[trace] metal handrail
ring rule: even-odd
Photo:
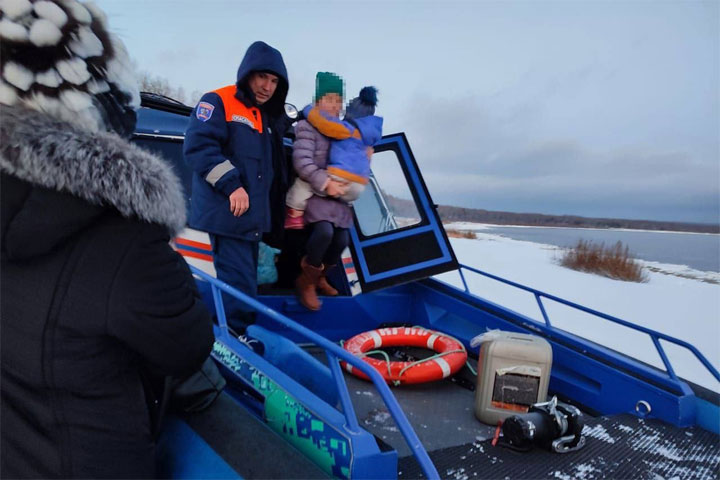
[[[694,354],[695,356],[718,381],[720,381],[720,374],[717,370],[694,345],[684,341],[659,332],[592,309],[533,288],[503,278],[463,264],[459,264],[459,273],[466,293],[471,294],[462,271],[464,269],[531,293],[535,296],[537,302],[544,320],[547,327],[552,328],[551,322],[542,302],[543,297],[556,302],[593,315],[643,333],[650,336],[670,378],[676,381],[680,381],[676,374],[668,357],[659,341],[661,339],[685,348]]]
[[[363,360],[351,354],[334,343],[256,300],[191,265],[190,268],[193,274],[210,283],[222,336],[230,338],[223,305],[221,298],[220,290],[236,298],[251,308],[293,331],[326,351],[328,358],[331,372],[336,383],[346,423],[346,429],[351,433],[357,433],[360,429],[343,374],[338,363],[338,359],[345,361],[369,377],[375,386],[411,450],[428,479],[440,479],[439,474],[394,396],[380,374]]]

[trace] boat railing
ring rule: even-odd
[[[681,382],[659,340],[663,340],[689,350],[702,364],[716,380],[720,381],[720,373],[694,345],[684,341],[662,333],[624,320],[544,292],[463,264],[460,264],[458,270],[465,292],[469,294],[474,295],[469,288],[463,270],[469,271],[528,292],[534,295],[545,324],[549,328],[554,329],[542,299],[547,299],[623,326],[648,335],[651,339],[665,367],[667,373],[671,379],[677,382]]]
[[[227,323],[221,296],[222,291],[236,298],[255,311],[298,334],[306,340],[324,349],[327,355],[329,367],[337,388],[348,432],[358,434],[360,428],[343,374],[339,364],[339,360],[345,361],[369,377],[378,391],[414,456],[428,479],[440,479],[439,475],[427,452],[413,429],[399,404],[380,374],[366,362],[343,349],[336,344],[223,282],[195,267],[190,265],[192,273],[210,284],[222,338],[231,338]]]

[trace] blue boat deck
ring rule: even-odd
[[[410,423],[427,450],[441,477],[461,479],[550,478],[570,479],[581,478],[609,479],[622,478],[646,479],[669,478],[706,479],[717,478],[720,465],[720,445],[715,434],[698,427],[681,428],[655,419],[644,419],[628,414],[595,417],[584,411],[586,446],[578,452],[560,455],[537,449],[522,453],[490,444],[496,428],[479,422],[473,414],[474,392],[459,383],[447,379],[434,383],[393,388],[393,393],[406,414]],[[421,468],[406,445],[398,429],[372,384],[346,373],[345,378],[361,426],[399,451],[398,478],[410,479],[425,478]],[[306,348],[320,361],[324,356],[318,349]],[[468,380],[473,376],[466,368],[458,374]],[[477,359],[470,358],[470,362],[475,365]]]
[[[586,446],[578,452],[561,455],[538,449],[522,453],[490,444],[496,428],[479,422],[473,415],[474,392],[449,379],[428,384],[394,387],[393,393],[427,451],[441,478],[467,479],[544,478],[574,479],[578,478],[611,479],[619,478],[650,479],[666,478],[701,479],[717,479],[720,466],[720,445],[715,434],[696,426],[681,428],[656,419],[644,419],[628,414],[601,416],[584,415]],[[244,408],[230,390],[222,394],[211,408],[198,414],[187,414],[169,419],[171,435],[178,441],[178,433],[185,428],[184,448],[195,457],[201,455],[204,447],[208,454],[220,457],[224,462],[199,461],[205,470],[196,472],[189,471],[194,462],[167,463],[162,469],[172,477],[194,478],[211,476],[217,478],[280,478],[329,478],[324,472]],[[375,436],[379,443],[398,452],[397,476],[401,479],[425,478],[423,471],[410,450],[373,384],[344,373],[359,425]],[[320,362],[327,363],[323,349],[310,346],[303,348]],[[216,471],[208,472],[207,464],[216,464]]]
[[[474,417],[474,392],[449,380],[443,380],[432,383],[405,385],[391,389],[394,395],[425,448],[429,451],[461,445],[491,438],[495,431],[495,427],[482,424]],[[372,383],[362,380],[344,371],[344,375],[360,425],[381,440],[396,449],[400,457],[412,454],[385,405]],[[314,348],[305,348],[317,359],[326,363],[325,352]],[[457,375],[470,376],[466,368]],[[476,359],[470,359],[474,366]]]
[[[396,464],[382,473],[397,472],[398,477],[415,479],[431,470],[433,478],[537,478],[549,475],[558,478],[576,478],[587,468],[609,473],[593,474],[591,478],[615,478],[626,475],[636,478],[668,478],[664,474],[682,472],[681,478],[717,478],[720,450],[716,435],[685,419],[692,413],[686,408],[704,403],[691,395],[682,396],[679,379],[671,383],[658,372],[607,351],[607,359],[599,354],[589,357],[590,344],[575,345],[572,337],[562,338],[548,326],[559,362],[554,363],[550,392],[568,401],[567,391],[578,394],[578,384],[563,381],[563,376],[573,379],[585,374],[592,395],[584,395],[589,402],[576,403],[586,414],[588,445],[579,453],[560,455],[539,450],[521,455],[503,448],[489,446],[496,427],[482,424],[474,416],[474,392],[466,387],[474,383],[474,376],[462,370],[460,383],[445,380],[428,384],[392,388],[393,403],[378,388],[388,386],[365,382],[339,369],[338,358],[348,361],[347,352],[338,349],[337,341],[390,321],[437,325],[468,342],[483,320],[484,328],[531,328],[532,332],[543,333],[542,326],[475,298],[464,298],[464,291],[437,297],[445,287],[431,281],[402,286],[369,296],[327,299],[324,309],[329,315],[320,316],[298,308],[293,299],[285,296],[265,296],[262,303],[247,299],[261,313],[258,323],[275,331],[247,329],[268,347],[276,343],[286,358],[260,353],[280,370],[306,385],[332,409],[348,415],[345,420],[337,419],[336,427],[349,432],[363,430],[374,437],[381,452],[395,451]],[[644,419],[626,414],[635,405],[613,392],[635,388],[635,396],[652,399],[653,418]],[[249,350],[242,355],[263,370],[261,359]],[[626,371],[621,375],[607,361],[619,362]],[[629,464],[625,459],[634,455],[649,458]],[[334,394],[328,392],[329,385],[347,385]],[[289,354],[303,341],[302,355]],[[652,377],[667,380],[656,385]],[[606,416],[590,416],[603,410]],[[284,312],[295,319],[291,320],[278,312]],[[492,465],[506,463],[505,469]],[[321,367],[311,367],[310,359]],[[353,322],[339,321],[353,317]]]

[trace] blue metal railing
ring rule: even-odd
[[[458,270],[466,293],[472,294],[468,286],[463,273],[464,269],[525,291],[533,293],[547,327],[553,328],[541,298],[546,298],[553,301],[632,329],[647,334],[652,340],[670,378],[676,381],[680,381],[675,372],[669,359],[660,343],[661,339],[689,350],[700,361],[716,380],[720,381],[720,373],[705,357],[696,347],[689,343],[645,327],[637,325],[621,319],[589,308],[541,291],[465,265],[460,263]]]
[[[346,423],[346,429],[351,433],[357,433],[360,429],[344,377],[338,363],[339,359],[348,363],[368,376],[375,386],[411,450],[428,479],[440,479],[439,475],[422,444],[408,421],[402,409],[380,374],[368,364],[361,359],[351,354],[332,342],[252,298],[209,275],[195,267],[190,266],[192,273],[211,285],[219,325],[223,336],[230,338],[220,291],[224,292],[235,297],[254,310],[300,335],[305,339],[324,349],[327,355],[331,372],[336,384]]]

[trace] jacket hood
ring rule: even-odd
[[[3,218],[3,248],[9,250],[9,241],[15,246],[17,256],[24,257],[44,253],[68,236],[68,231],[81,229],[109,208],[115,209],[124,217],[165,226],[173,236],[185,227],[185,203],[179,180],[164,161],[111,133],[88,132],[68,123],[53,119],[42,113],[21,107],[1,106],[0,111],[0,172],[10,177],[8,184],[21,180],[32,187],[41,187],[36,195],[27,195],[7,201],[7,192],[3,192],[3,213],[12,218]],[[22,253],[24,243],[32,244],[31,252]],[[50,225],[42,223],[43,216],[53,220]]]
[[[357,125],[362,137],[364,145],[373,146],[382,138],[382,131],[383,119],[384,118],[373,115],[359,118],[354,118],[353,120]]]
[[[289,84],[287,72],[281,53],[276,49],[261,41],[255,41],[248,49],[238,69],[237,76],[237,86],[242,87],[247,85],[248,77],[250,73],[257,71],[265,71],[270,72],[278,76],[279,80],[277,88],[273,97],[262,107],[274,115],[278,114],[283,110],[289,88]]]

